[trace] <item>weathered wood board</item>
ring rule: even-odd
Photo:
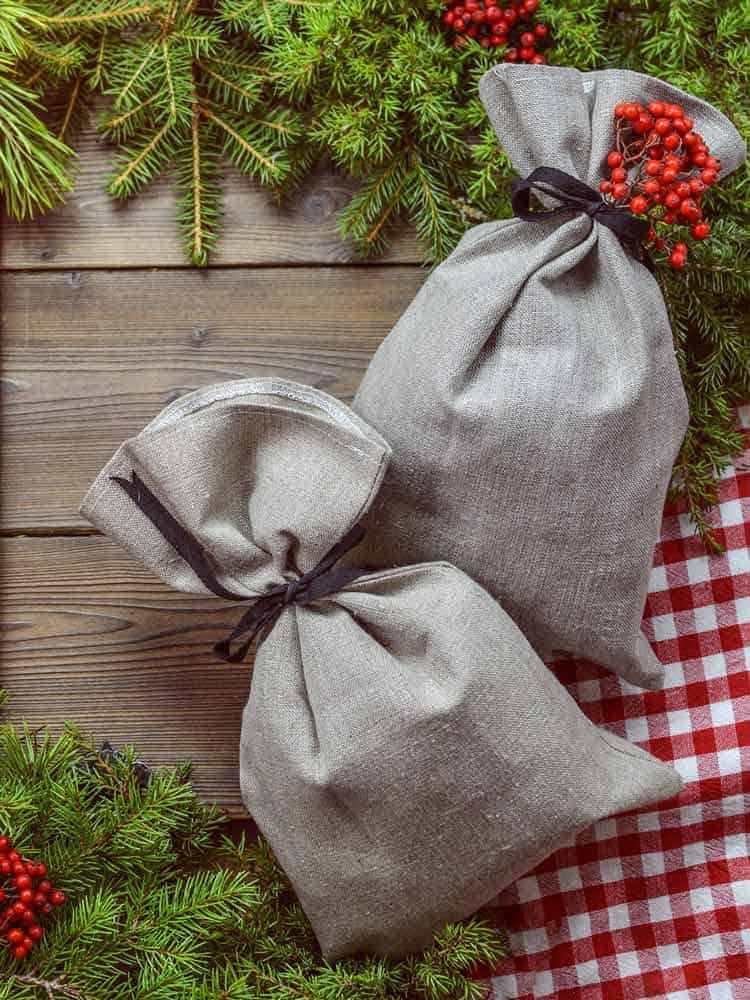
[[[121,442],[139,431],[168,401],[209,383],[244,377],[276,375],[316,386],[349,401],[373,352],[419,286],[423,273],[412,267],[362,268],[227,269],[158,271],[26,272],[5,275],[3,300],[4,384],[2,475],[4,499],[0,524],[5,531],[82,528],[86,524],[77,513],[78,504],[91,480]]]
[[[41,219],[6,226],[6,238],[0,251],[0,267],[9,268],[75,269],[110,267],[185,266],[175,221],[175,192],[169,177],[157,180],[135,199],[116,203],[106,192],[112,152],[90,130],[82,138],[74,192],[53,212]],[[352,246],[340,238],[335,219],[356,188],[352,182],[321,166],[311,174],[301,189],[283,205],[275,205],[267,192],[231,168],[225,170],[222,235],[211,257],[211,266],[346,263],[356,258]],[[394,235],[390,251],[382,260],[402,263],[419,261],[415,237],[403,226]]]
[[[55,732],[70,718],[95,737],[119,745],[134,742],[153,766],[187,758],[194,761],[194,783],[200,794],[241,815],[237,760],[241,715],[249,687],[250,665],[221,665],[210,649],[237,618],[237,608],[213,598],[194,597],[173,592],[106,538],[94,537],[7,538],[2,540],[2,634],[0,683],[9,693],[13,717],[26,719],[31,727],[50,725]]]

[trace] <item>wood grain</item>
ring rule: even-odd
[[[414,267],[308,269],[212,269],[207,271],[21,272],[4,275],[3,316],[4,373],[2,475],[4,500],[0,524],[5,532],[79,529],[88,525],[76,511],[91,480],[122,441],[138,432],[168,402],[201,386],[240,377],[277,375],[315,386],[350,401],[373,352],[418,289],[424,274]]]
[[[161,178],[130,202],[115,202],[105,191],[110,171],[111,152],[90,128],[76,145],[80,154],[74,190],[55,211],[42,218],[20,224],[5,220],[0,267],[45,269],[118,267],[181,266],[186,264],[175,225],[175,196],[171,178]],[[225,172],[222,235],[211,257],[211,265],[300,263],[315,264],[348,263],[357,257],[351,245],[341,240],[335,219],[356,189],[356,184],[321,166],[313,172],[302,188],[286,205],[276,206],[267,192],[228,166]],[[403,225],[394,235],[390,251],[383,259],[392,262],[419,262],[420,254],[412,231]]]
[[[236,619],[238,610],[214,598],[191,597],[168,589],[115,545],[100,536],[72,538],[17,538],[1,540],[3,563],[0,685],[10,693],[7,715],[16,722],[23,718],[33,727],[49,724],[55,733],[70,719],[100,740],[108,739],[115,745],[134,742],[153,766],[188,758],[193,761],[196,792],[241,816],[244,812],[239,793],[237,760],[242,710],[249,691],[250,665],[229,666],[217,662],[210,649]]]

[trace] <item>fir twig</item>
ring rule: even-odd
[[[226,820],[213,808],[201,804],[187,783],[188,769],[152,769],[145,789],[138,778],[136,750],[100,752],[72,725],[57,738],[4,724],[0,729],[0,834],[8,834],[25,857],[46,860],[54,884],[63,887],[69,900],[47,925],[32,954],[20,962],[0,943],[0,1000],[246,1000],[250,997],[279,1000],[473,1000],[479,995],[470,974],[479,963],[494,964],[506,953],[502,937],[484,921],[476,919],[446,928],[424,954],[401,961],[366,958],[333,963],[323,961],[308,923],[266,841],[229,838]]]

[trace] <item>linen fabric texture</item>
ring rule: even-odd
[[[652,273],[626,250],[609,227],[570,208],[557,217],[529,221],[510,219],[479,225],[468,232],[450,257],[434,271],[373,358],[352,406],[391,443],[394,458],[367,522],[373,547],[367,554],[383,565],[443,557],[468,573],[499,599],[543,658],[564,652],[596,660],[637,686],[660,687],[664,671],[640,629],[651,562],[671,470],[687,426],[688,411],[663,298]],[[613,108],[618,102],[662,100],[681,104],[713,153],[722,159],[722,178],[741,164],[746,150],[734,126],[715,108],[657,79],[630,71],[612,70],[584,73],[570,68],[500,65],[483,75],[479,93],[500,142],[522,178],[539,166],[554,166],[597,189],[608,151],[614,146]],[[545,209],[557,205],[542,194]]]
[[[286,871],[328,959],[362,951],[401,954],[429,945],[433,932],[449,921],[466,917],[582,828],[603,816],[672,796],[682,788],[677,772],[589,722],[496,601],[463,573],[442,561],[373,572],[319,602],[287,606],[256,652],[250,695],[243,715],[239,754],[243,800]],[[173,587],[191,593],[210,592],[111,476],[137,476],[205,549],[221,584],[249,598],[310,570],[364,516],[379,488],[391,453],[385,441],[345,406],[321,392],[279,380],[246,380],[201,390],[168,406],[143,432],[123,445],[97,478],[80,508],[87,518]]]

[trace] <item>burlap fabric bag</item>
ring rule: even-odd
[[[283,864],[328,958],[360,951],[403,953],[428,944],[434,931],[448,921],[466,916],[580,829],[600,817],[672,795],[681,789],[676,773],[650,756],[592,725],[536,655],[501,607],[466,575],[443,562],[372,573],[312,603],[288,603],[259,646],[241,734],[240,771],[243,800]],[[285,382],[247,380],[202,390],[171,405],[138,436],[124,444],[94,483],[81,508],[86,517],[173,586],[191,593],[211,593],[120,484],[138,479],[138,502],[150,491],[199,543],[220,584],[247,600],[309,572],[366,512],[381,483],[390,452],[384,440],[341,404],[321,393]]]
[[[567,210],[561,216],[532,222],[510,219],[475,227],[427,281],[370,363],[353,408],[387,438],[394,454],[369,524],[379,566],[443,557],[468,573],[498,598],[542,656],[564,651],[594,659],[637,685],[657,687],[664,672],[640,629],[653,551],[672,466],[685,432],[688,412],[663,299],[654,277],[625,249],[613,231],[586,215]],[[714,108],[654,78],[627,71],[579,72],[570,68],[503,65],[484,75],[479,92],[500,141],[521,178],[540,166],[555,166],[596,189],[614,139],[613,108],[620,101],[661,99],[682,104],[727,174],[743,162],[744,147],[734,126]]]

